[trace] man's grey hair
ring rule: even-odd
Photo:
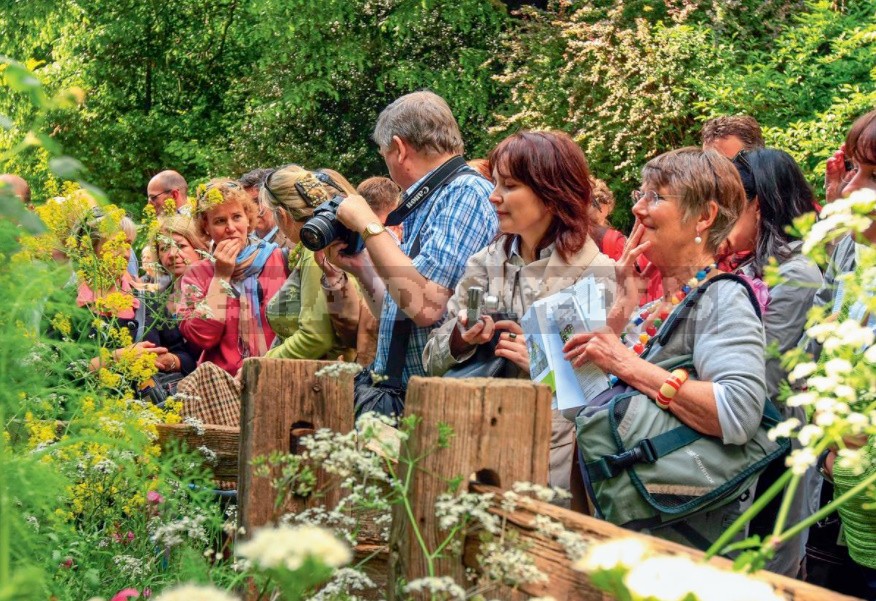
[[[379,116],[372,137],[383,152],[391,146],[393,136],[397,136],[412,146],[416,151],[427,155],[436,154],[463,154],[464,147],[459,127],[446,101],[438,95],[428,91],[418,91],[398,98],[384,109]]]

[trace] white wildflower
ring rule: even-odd
[[[498,534],[500,530],[500,521],[499,517],[489,512],[494,495],[490,493],[485,494],[467,493],[457,496],[445,493],[438,496],[435,503],[435,514],[438,519],[439,530],[447,531],[462,525],[471,520],[480,524],[484,529],[493,534]]]
[[[209,585],[183,584],[170,589],[163,592],[155,598],[155,601],[239,601],[239,599],[225,591]]]
[[[843,346],[848,346],[857,349],[863,348],[872,345],[874,341],[874,333],[872,329],[862,326],[855,319],[847,319],[836,328],[835,335],[825,340],[824,347],[825,351],[831,352]]]
[[[796,394],[790,397],[786,401],[786,405],[789,407],[809,406],[815,403],[818,397],[816,393],[807,391]]]
[[[835,358],[826,362],[823,366],[828,377],[837,378],[852,371],[852,364],[847,360],[839,358]]]
[[[840,467],[851,470],[855,476],[859,476],[865,472],[869,467],[869,463],[867,457],[862,448],[854,449],[844,448],[837,451],[837,462]]]
[[[686,598],[690,588],[689,577],[697,569],[697,565],[689,559],[681,556],[671,557],[666,556],[646,559],[639,564],[631,568],[624,578],[624,583],[634,598],[649,599],[658,599],[662,601],[681,601]]]
[[[722,570],[706,564],[694,564],[693,568],[685,575],[692,598],[702,601],[780,601],[785,598],[776,594],[768,583],[757,580],[747,575],[726,570]]]
[[[813,362],[804,362],[795,366],[793,370],[788,374],[788,379],[791,383],[807,377],[816,371],[817,367],[817,364]]]
[[[356,376],[356,375],[363,370],[362,366],[354,362],[333,362],[314,373],[315,377],[324,377],[322,376],[337,378],[346,373]]]
[[[801,428],[797,435],[799,442],[804,446],[810,446],[811,443],[820,439],[824,434],[824,430],[820,427],[814,424],[807,424]]]
[[[868,416],[857,412],[850,412],[845,418],[846,423],[848,424],[853,434],[861,434],[869,425],[869,420]]]
[[[549,578],[538,569],[531,555],[519,548],[511,545],[506,541],[494,540],[482,544],[477,558],[484,576],[491,581],[499,582],[511,586],[518,586],[524,583],[531,583],[546,582]]]
[[[113,562],[122,576],[134,579],[142,577],[146,572],[143,560],[129,555],[118,555],[113,558]]]
[[[844,384],[839,384],[834,388],[833,393],[836,397],[846,399],[852,401],[857,400],[857,393],[854,388],[848,385]]]
[[[566,490],[561,488],[543,486],[527,482],[516,482],[512,484],[512,491],[521,494],[533,494],[539,501],[550,502],[556,499],[567,499],[571,497],[570,493]]]
[[[343,599],[348,600],[357,599],[350,594],[354,591],[363,591],[377,588],[376,584],[365,574],[357,570],[350,568],[341,568],[334,573],[332,579],[321,588],[319,592],[308,598],[311,601],[328,601],[336,599]]]
[[[37,518],[31,514],[26,517],[26,523],[34,530],[38,532],[40,528],[40,524]]]
[[[433,595],[440,594],[442,599],[464,601],[466,598],[466,591],[461,587],[451,578],[447,576],[441,577],[427,577],[414,580],[408,583],[403,590],[407,593],[420,593],[427,592]]]
[[[872,364],[876,364],[876,345],[872,345],[866,350],[864,354],[864,358],[868,363]]]
[[[214,466],[218,464],[218,457],[215,451],[206,446],[202,445],[196,449],[204,458],[204,461],[207,465]]]
[[[786,466],[792,469],[793,473],[797,475],[803,475],[811,466],[815,465],[817,458],[813,449],[807,447],[800,449],[794,449],[786,459]]]
[[[592,546],[586,555],[572,566],[576,570],[588,573],[592,573],[598,571],[609,570],[619,567],[631,568],[639,564],[645,559],[648,550],[642,541],[630,538],[628,539],[617,539]]]
[[[801,424],[800,420],[792,417],[792,418],[780,423],[769,431],[768,434],[769,439],[774,441],[779,438],[788,438]]]
[[[198,436],[203,436],[205,432],[205,426],[203,421],[196,417],[190,416],[184,417],[183,423],[187,425],[193,429]]]
[[[352,560],[352,554],[348,546],[339,540],[327,529],[315,526],[293,526],[281,525],[275,528],[264,528],[256,531],[252,539],[237,546],[237,555],[248,559],[263,569],[282,568],[292,571],[298,570],[304,563],[306,559],[310,558],[326,566],[334,568],[344,566]]]
[[[281,516],[280,523],[286,525],[306,525],[319,526],[331,530],[334,535],[345,540],[348,544],[353,545],[357,544],[356,535],[358,521],[353,517],[342,511],[340,507],[328,512],[324,506],[317,506],[295,513],[291,513]]]
[[[822,428],[826,428],[832,426],[837,420],[836,414],[831,411],[820,412],[815,414],[814,421],[816,425]]]
[[[162,548],[169,549],[180,545],[189,540],[206,544],[208,540],[208,536],[206,526],[207,518],[203,515],[196,515],[192,517],[185,516],[177,520],[162,525],[156,528],[151,536],[151,540]]]
[[[823,392],[831,392],[837,384],[836,380],[832,378],[824,376],[813,376],[807,380],[808,388]]]
[[[821,343],[825,341],[829,335],[833,334],[837,330],[838,326],[835,321],[829,321],[816,324],[810,327],[807,331],[807,335]]]

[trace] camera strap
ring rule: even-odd
[[[465,160],[460,154],[448,160],[436,169],[409,194],[404,194],[399,206],[388,215],[385,222],[385,226],[394,226],[400,224],[419,206],[446,183],[462,168],[467,166]]]

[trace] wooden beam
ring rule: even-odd
[[[573,599],[587,601],[602,601],[606,596],[592,584],[586,574],[572,569],[570,561],[561,545],[537,532],[534,523],[536,515],[542,515],[562,524],[565,529],[581,535],[584,540],[590,543],[622,538],[638,538],[657,553],[672,555],[684,555],[696,561],[704,559],[704,553],[676,543],[634,532],[595,518],[526,497],[521,497],[516,510],[509,514],[500,509],[502,490],[487,485],[472,483],[470,488],[473,492],[496,494],[491,512],[506,518],[508,527],[516,532],[539,568],[550,579],[545,583],[521,585],[520,590],[531,596],[552,596],[558,599]],[[851,601],[855,599],[804,582],[761,570],[753,576],[770,584],[783,596],[792,601]],[[473,536],[466,541],[462,563],[467,567],[477,570],[478,539]],[[710,563],[730,571],[733,563],[724,558],[713,558]]]

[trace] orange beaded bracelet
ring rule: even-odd
[[[655,400],[656,404],[662,409],[667,410],[680,387],[688,380],[689,375],[686,369],[675,369],[661,386]]]

